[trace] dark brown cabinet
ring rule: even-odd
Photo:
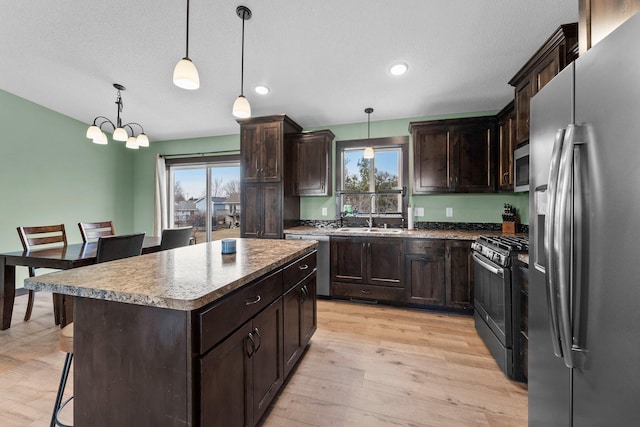
[[[515,124],[515,117],[514,102],[510,102],[497,116],[498,120],[498,188],[502,191],[513,191],[514,187],[514,150],[516,145]]]
[[[285,142],[290,135],[298,133],[303,129],[286,115],[278,115],[237,120],[240,124],[241,168],[241,209],[240,231],[241,237],[266,238],[283,238],[283,228],[294,225],[300,218],[299,197],[285,193],[285,177],[291,176],[288,170],[291,166],[285,157]]]
[[[640,11],[640,0],[579,0],[579,50],[581,55],[600,41],[621,24],[635,14]]]
[[[407,303],[428,306],[437,306],[467,310],[473,308],[473,275],[470,249],[471,245],[470,241],[444,240],[411,239],[406,241],[406,275],[407,279],[406,298]]]
[[[521,381],[527,381],[528,377],[528,265],[520,261],[516,261],[513,268],[514,272],[512,303],[514,308],[512,321],[513,325],[514,335],[513,352],[515,360],[514,367],[514,379]]]
[[[311,275],[293,287],[283,296],[284,312],[284,369],[285,375],[287,377],[301,356],[311,337],[317,328],[316,309],[317,300],[316,293],[316,275]]]
[[[495,162],[494,158],[496,135],[495,136],[496,121],[494,116],[488,117],[442,120],[423,122],[412,122],[409,127],[414,143],[414,177],[413,194],[457,192],[491,192],[495,190]]]
[[[402,302],[404,298],[404,242],[400,239],[387,238],[341,237],[331,237],[331,297],[381,300]]]
[[[213,426],[253,426],[262,416],[284,381],[284,373],[282,353],[283,335],[282,299],[279,298],[202,358],[200,364],[201,392],[206,398],[201,402],[200,425]]]
[[[577,37],[577,23],[561,25],[545,42],[531,58],[508,83],[515,88],[515,109],[516,145],[529,141],[530,113],[530,99],[550,81],[557,74],[577,57],[578,50]]]
[[[286,146],[291,150],[290,157],[292,166],[291,171],[293,176],[287,180],[289,192],[296,196],[330,196],[332,192],[332,143],[335,136],[330,130],[319,130],[321,131],[305,132],[290,136]]]

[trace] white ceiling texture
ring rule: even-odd
[[[151,141],[238,133],[239,129],[230,109],[240,90],[241,35],[242,21],[236,14],[237,5],[246,5],[254,15],[245,23],[245,94],[251,103],[253,116],[287,113],[303,127],[366,121],[365,107],[374,107],[371,121],[500,109],[514,96],[508,81],[560,24],[578,21],[578,0],[234,0],[191,0],[189,55],[199,70],[201,89],[189,92],[172,85],[173,66],[185,55],[186,0],[0,0],[0,88],[88,124],[95,116],[104,115],[114,120],[116,115],[114,82],[125,86],[123,122],[141,122]],[[389,66],[400,60],[410,67],[404,76],[394,77],[389,74]],[[272,91],[265,96],[254,93],[256,84],[266,84]]]

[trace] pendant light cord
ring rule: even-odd
[[[187,0],[187,8],[186,27],[186,54],[185,58],[188,59],[189,57],[189,26],[190,6],[190,2],[191,1]]]
[[[370,139],[370,113],[368,113],[368,139]]]
[[[242,20],[242,34],[241,65],[241,92],[240,96],[243,96],[243,90],[244,68],[244,42],[245,24],[245,20],[246,12],[243,11]]]

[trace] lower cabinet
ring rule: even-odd
[[[407,303],[425,306],[435,306],[466,310],[473,308],[473,264],[471,260],[471,241],[418,239],[407,239],[406,244],[406,252],[405,263],[407,284],[405,296]]]
[[[283,295],[284,317],[284,370],[285,376],[288,376],[292,369],[300,358],[317,327],[316,306],[317,302],[316,293],[316,276],[312,275],[307,278],[293,287]]]
[[[251,286],[240,290],[200,315],[201,322],[199,339],[202,355],[194,367],[199,371],[196,376],[200,381],[195,393],[199,417],[193,424],[205,427],[226,426],[251,427],[258,423],[304,351],[316,329],[317,296],[316,291],[316,253],[313,252]],[[220,335],[219,330],[233,332]],[[221,337],[214,341],[205,337]],[[245,319],[239,323],[238,318]]]
[[[393,302],[404,302],[404,239],[385,238],[347,237],[331,237],[331,296],[338,298],[347,298],[373,300],[381,300]]]
[[[279,298],[253,319],[245,324],[201,359],[201,385],[200,426],[253,426],[261,417],[283,383],[284,373],[282,353],[283,337],[283,314],[282,299]]]

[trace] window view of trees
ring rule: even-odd
[[[207,238],[207,226],[211,232],[211,239],[216,240],[229,237],[239,237],[240,205],[240,191],[239,166],[194,166],[188,167],[182,166],[173,168],[171,172],[172,186],[173,226],[177,227],[190,225],[194,227],[196,242],[204,242]],[[207,196],[207,176],[210,176],[209,191]]]
[[[360,192],[368,194],[348,194],[342,196],[343,205],[351,205],[354,213],[388,213],[401,211],[401,197],[395,194],[385,195],[380,194],[372,197],[371,192],[382,192],[386,190],[396,190],[402,188],[399,177],[400,163],[400,149],[376,150],[374,159],[364,159],[362,149],[344,151],[343,174],[343,190],[350,192]]]

